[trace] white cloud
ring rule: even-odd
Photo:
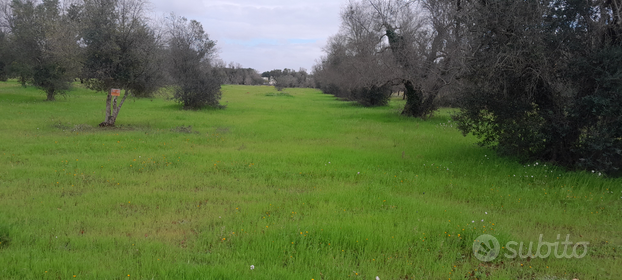
[[[220,58],[226,61],[239,63],[245,67],[255,68],[260,71],[288,68],[298,70],[301,66],[309,70],[315,62],[322,54],[322,48],[325,44],[328,37],[337,33],[340,24],[339,15],[340,9],[344,2],[332,0],[318,0],[314,1],[304,0],[285,1],[267,0],[240,0],[236,1],[230,0],[213,1],[209,0],[178,0],[174,1],[158,0],[152,0],[152,11],[159,15],[171,13],[201,22],[212,40],[216,40]]]

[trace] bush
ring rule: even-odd
[[[200,77],[197,77],[193,80],[188,80],[181,83],[175,89],[174,97],[178,102],[182,104],[184,109],[199,109],[206,106],[216,107],[220,107],[219,102],[221,95],[221,87],[219,81],[215,77],[207,76]]]
[[[372,86],[353,89],[351,92],[351,99],[366,107],[384,106],[388,105],[392,91],[390,86],[386,85],[380,86],[372,85]]]
[[[168,41],[169,47],[169,61],[168,69],[174,88],[174,97],[178,102],[182,104],[184,109],[199,109],[205,106],[209,106],[223,108],[219,103],[221,96],[221,80],[219,76],[214,74],[210,59],[214,55],[215,49],[215,42],[209,39],[208,35],[204,31],[202,25],[198,22],[194,20],[189,21],[185,18],[171,15],[169,26],[169,32],[171,36]]]

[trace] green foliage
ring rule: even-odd
[[[31,81],[36,63],[38,58],[42,57],[42,49],[39,47],[38,40],[44,40],[45,33],[43,32],[41,15],[40,11],[36,10],[35,2],[27,1],[15,0],[10,3],[11,13],[9,27],[11,34],[10,47],[12,50],[12,57],[9,70],[15,76],[19,78],[20,83],[24,86]]]
[[[38,66],[34,71],[33,80],[34,85],[45,90],[47,94],[49,100],[54,100],[54,96],[58,93],[63,93],[70,89],[71,83],[73,81],[73,77],[67,74],[67,70],[61,65],[54,63],[50,63]]]
[[[11,71],[20,78],[22,86],[29,82],[47,93],[47,100],[54,100],[56,94],[63,93],[68,90],[76,72],[76,67],[72,57],[76,55],[71,51],[77,51],[76,34],[71,33],[72,29],[60,11],[58,0],[45,0],[37,5],[32,1],[13,0],[11,6],[11,18],[9,19],[12,38],[12,44],[14,55]]]
[[[333,95],[347,101],[354,101],[361,105],[367,107],[388,106],[392,92],[391,86],[387,84],[381,85],[369,85],[367,86],[359,85],[349,89],[340,86],[336,83],[322,83],[319,88],[325,93]]]
[[[351,94],[351,98],[356,101],[360,104],[367,107],[384,106],[388,105],[392,91],[390,85],[375,86],[377,85],[372,85],[368,87],[363,87],[352,89]]]
[[[299,72],[292,69],[285,68],[284,70],[276,69],[270,71],[262,72],[261,77],[274,79],[276,83],[275,86],[279,91],[285,88],[306,87],[314,87],[314,81],[313,76],[308,74],[304,68],[299,69]]]
[[[186,109],[199,109],[208,106],[217,108],[221,107],[219,103],[221,96],[219,81],[212,76],[197,77],[194,79],[189,79],[182,85],[175,88],[174,98]]]
[[[94,90],[107,93],[112,88],[126,89],[136,96],[143,97],[149,97],[164,84],[164,77],[161,69],[162,51],[157,43],[154,31],[147,25],[147,21],[142,12],[144,3],[140,1],[125,1],[121,2],[108,0],[90,0],[85,2],[82,16],[85,23],[82,32],[85,46],[82,77],[86,80],[88,87]]]
[[[534,1],[491,1],[475,5],[472,12],[462,20],[474,23],[468,38],[472,46],[477,46],[467,64],[467,70],[463,77],[466,82],[462,91],[461,104],[462,111],[454,116],[459,128],[465,133],[472,133],[481,139],[481,144],[494,147],[501,153],[518,157],[524,160],[551,161],[570,168],[579,168],[604,172],[614,175],[620,174],[622,166],[621,120],[622,106],[620,100],[622,64],[619,39],[610,36],[607,30],[618,27],[606,24],[597,30],[589,26],[602,23],[594,20],[590,15],[597,9],[609,9],[607,7],[580,1],[569,2],[551,1],[547,4]]]
[[[365,106],[384,106],[388,97],[386,91],[396,87],[404,91],[404,96],[407,101],[402,112],[403,116],[427,119],[437,108],[435,101],[441,91],[451,91],[450,84],[459,82],[455,79],[462,60],[460,45],[468,42],[461,39],[460,24],[457,20],[461,1],[437,0],[413,1],[391,0],[371,0],[369,1],[351,1],[341,10],[341,27],[339,33],[329,39],[324,50],[326,54],[313,69],[314,77],[317,87],[328,93],[347,100],[356,101]]]
[[[243,68],[239,65],[236,65],[232,63],[227,67],[224,63],[216,63],[213,66],[213,75],[218,77],[222,84],[247,85],[263,85],[265,81],[259,74],[257,71],[251,68]]]
[[[578,164],[582,169],[601,170],[613,174],[622,174],[622,46],[616,46],[602,50],[587,57],[581,57],[575,60],[570,66],[573,71],[569,75],[573,84],[578,90],[573,106],[569,110],[569,117],[581,130],[581,134],[573,151],[580,157]]]
[[[219,101],[221,97],[221,82],[219,78],[213,74],[212,67],[209,60],[214,52],[215,42],[209,39],[208,34],[205,33],[201,24],[194,20],[188,21],[187,18],[171,16],[169,30],[170,35],[169,42],[169,73],[175,86],[174,98],[186,109],[199,109],[206,106],[215,107],[224,107],[219,105]]]

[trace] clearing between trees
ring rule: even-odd
[[[449,117],[451,109],[443,109],[426,121],[400,116],[404,100],[392,99],[387,107],[364,108],[312,89],[285,89],[282,94],[267,86],[223,86],[221,104],[228,104],[227,109],[180,110],[183,105],[162,97],[127,100],[114,129],[97,127],[104,114],[102,106],[106,95],[78,87],[51,104],[34,87],[22,88],[17,81],[0,82],[0,246],[0,276],[9,279],[300,279],[602,279],[615,279],[621,275],[622,237],[622,181],[589,172],[567,172],[543,162],[517,163],[510,159],[497,157],[491,150],[477,146],[475,137],[463,137]],[[490,262],[480,261],[473,252],[474,241],[483,234],[491,234],[501,244],[500,255]],[[584,258],[572,257],[573,248],[580,242],[590,242],[574,251]],[[538,247],[539,242],[559,243],[557,250],[548,245]],[[563,252],[567,235],[572,244]],[[561,253],[572,258],[556,258]]]

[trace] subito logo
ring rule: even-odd
[[[500,250],[500,245],[498,241],[495,237],[491,235],[486,234],[478,237],[474,240],[473,247],[473,252],[475,257],[479,260],[483,262],[489,262],[495,259],[499,256]]]

